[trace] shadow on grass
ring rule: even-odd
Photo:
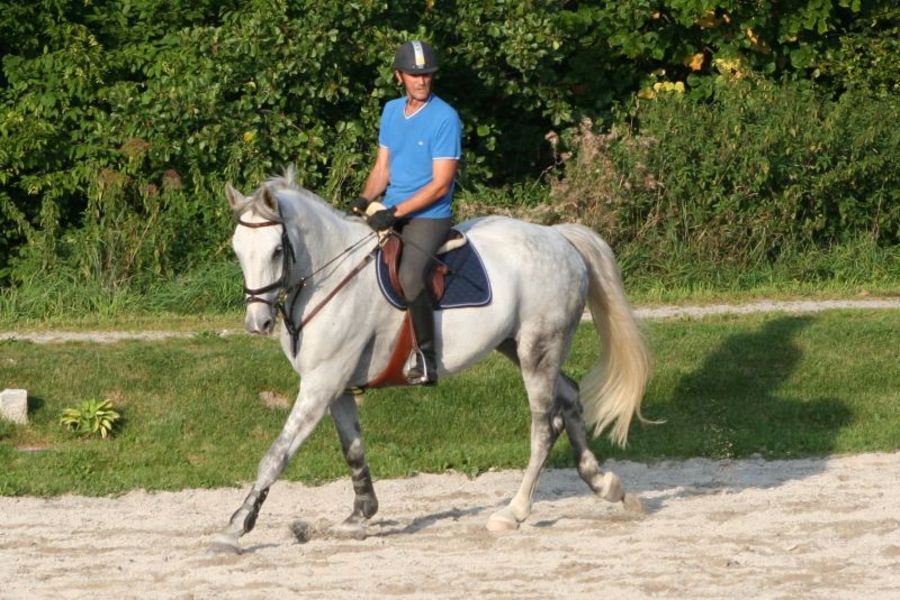
[[[677,382],[670,397],[655,406],[666,422],[662,425],[646,427],[632,438],[633,444],[626,452],[614,450],[606,443],[596,439],[592,445],[600,460],[609,455],[629,460],[699,458],[717,459],[722,462],[704,467],[698,462],[673,464],[671,472],[659,468],[666,463],[655,465],[649,469],[643,465],[616,464],[614,460],[606,467],[620,475],[627,489],[638,492],[665,491],[662,495],[650,500],[647,507],[651,512],[661,507],[666,499],[731,490],[775,487],[787,481],[809,477],[821,470],[812,463],[792,466],[777,465],[762,459],[779,459],[828,454],[834,450],[837,434],[850,421],[851,411],[840,399],[827,397],[818,399],[792,398],[789,383],[796,373],[804,353],[795,338],[814,321],[813,317],[788,316],[769,320],[757,331],[732,335],[707,356],[696,370],[685,375]],[[536,499],[551,499],[575,495],[592,495],[585,484],[574,487],[567,483],[536,495]],[[730,459],[752,457],[758,460],[736,463]]]
[[[45,400],[40,397],[33,396],[29,394],[27,398],[27,410],[30,415],[36,413],[44,408],[45,404]]]
[[[791,380],[802,358],[802,351],[795,340],[800,331],[813,323],[813,317],[783,317],[766,322],[758,331],[734,335],[725,340],[696,371],[683,377],[676,387],[672,397],[665,405],[671,415],[667,424],[659,428],[664,436],[672,436],[673,447],[686,449],[688,456],[728,459],[758,455],[768,458],[789,458],[793,456],[829,454],[834,448],[835,439],[841,428],[849,422],[850,410],[836,398],[808,399],[791,398],[785,384]]]

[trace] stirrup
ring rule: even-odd
[[[413,349],[408,358],[404,373],[407,379],[408,385],[423,385],[428,386],[437,384],[437,374],[435,369],[429,369],[428,363],[425,359],[424,353],[419,349]]]

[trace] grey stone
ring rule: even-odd
[[[28,424],[27,401],[27,390],[23,389],[5,389],[0,394],[0,417],[21,424]]]

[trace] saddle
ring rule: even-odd
[[[408,364],[414,349],[414,334],[410,317],[408,311],[404,316],[400,329],[394,341],[392,353],[385,369],[376,377],[364,385],[361,389],[411,385],[406,374],[409,368]]]
[[[403,300],[407,300],[399,280],[399,265],[402,252],[402,239],[397,235],[389,235],[382,241],[380,256],[382,262],[386,265],[391,287],[400,295]],[[425,283],[430,291],[435,302],[439,303],[446,289],[445,278],[451,270],[445,262],[437,262]],[[468,244],[468,240],[463,232],[451,228],[446,238],[435,254],[439,256]]]
[[[427,278],[426,287],[431,295],[436,310],[484,306],[492,301],[492,291],[483,262],[476,248],[463,233],[453,229],[449,241],[437,251],[434,272]],[[402,254],[401,241],[391,236],[390,240],[385,240],[387,247],[378,247],[376,255],[376,278],[380,289],[386,300],[396,308],[402,310],[406,310],[406,301],[397,279],[397,266]]]
[[[447,239],[437,252],[435,267],[426,282],[437,310],[488,305],[492,299],[491,287],[483,263],[474,246],[468,243],[468,239],[462,231],[451,229]],[[398,309],[406,310],[406,302],[399,282],[398,267],[402,252],[402,242],[399,236],[391,235],[383,239],[375,261],[378,283],[385,298]],[[363,388],[374,388],[409,384],[405,374],[415,341],[410,319],[407,312],[396,337],[392,353],[387,366],[379,375],[366,384]]]

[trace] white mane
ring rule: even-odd
[[[341,213],[322,198],[313,192],[300,186],[296,180],[296,174],[294,166],[288,166],[281,175],[275,175],[268,178],[256,189],[254,193],[235,205],[232,210],[234,218],[237,219],[246,212],[251,211],[268,220],[281,221],[283,216],[280,212],[280,204],[269,205],[272,197],[282,200],[304,200],[312,204],[331,211],[335,217],[343,217]]]

